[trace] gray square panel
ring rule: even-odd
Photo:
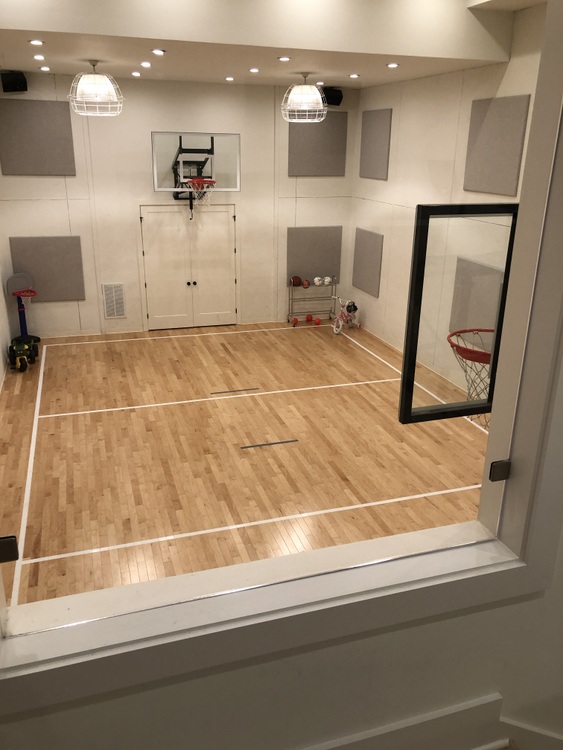
[[[289,123],[289,143],[288,176],[345,176],[347,132],[347,112],[339,112],[329,111],[324,121],[316,123]]]
[[[76,172],[69,106],[68,102],[3,99],[0,103],[0,163],[3,175],[74,176]]]
[[[529,95],[516,96],[477,100],[472,105],[467,151],[464,185],[464,190],[512,196],[517,194],[530,97]]]
[[[342,241],[342,226],[326,227],[289,227],[287,234],[287,278],[297,275],[312,282],[316,276],[335,276],[338,281],[340,270],[341,251]]]
[[[377,298],[379,297],[383,244],[383,235],[362,229],[357,227],[355,239],[353,271],[352,282],[353,286]]]
[[[33,300],[38,302],[80,300],[85,299],[85,292],[80,237],[74,236],[52,237],[10,237],[10,246],[14,273],[27,273],[31,276],[37,296]]]
[[[388,173],[392,115],[392,109],[382,109],[384,110],[363,111],[362,116],[360,159],[359,175],[364,178],[388,180]]]

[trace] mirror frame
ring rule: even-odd
[[[518,203],[492,203],[490,204],[467,204],[417,205],[413,246],[413,252],[403,355],[399,410],[399,421],[403,424],[449,418],[465,417],[489,413],[492,408],[498,356],[502,335],[502,329],[518,211]],[[418,407],[413,407],[413,395],[414,391],[420,321],[421,314],[430,222],[432,218],[445,218],[491,216],[511,216],[511,221],[504,276],[501,290],[498,317],[491,358],[489,377],[489,387],[486,399]]]

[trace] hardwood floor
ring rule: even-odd
[[[22,562],[3,567],[7,593],[21,603],[327,547],[469,520],[476,518],[487,433],[464,419],[401,426],[397,420],[400,357],[397,352],[361,329],[336,337],[329,326],[288,328],[283,323],[82,339],[50,339],[41,343],[41,361],[24,374],[9,371],[1,396],[2,479],[6,497],[0,510],[1,534],[18,534]],[[426,386],[440,397],[460,399],[457,389],[428,372]]]

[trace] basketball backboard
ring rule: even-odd
[[[215,191],[240,191],[240,139],[239,134],[178,132],[152,132],[153,179],[155,191],[175,192],[186,189],[186,183],[190,178],[197,177],[215,180]]]

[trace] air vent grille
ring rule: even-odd
[[[112,284],[102,284],[105,316],[106,319],[121,318],[125,318],[126,316],[125,308],[124,289],[123,283],[116,283]]]

